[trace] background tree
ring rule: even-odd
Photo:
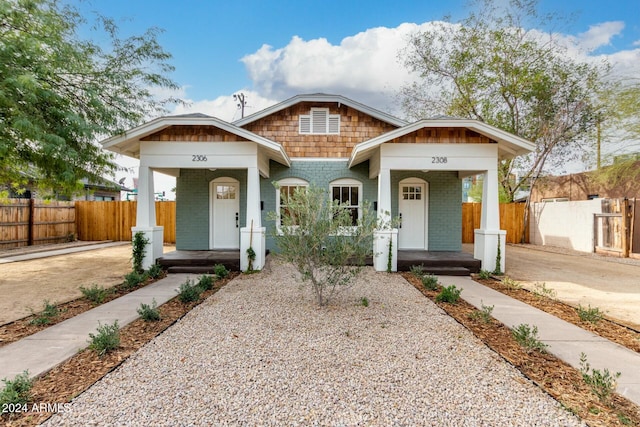
[[[554,21],[553,16],[540,16],[537,11],[537,0],[511,0],[503,7],[504,1],[480,0],[474,4],[479,7],[457,25],[447,21],[435,23],[431,29],[415,34],[402,54],[407,67],[421,76],[419,81],[402,89],[400,97],[405,113],[414,118],[448,115],[479,120],[534,142],[537,148],[532,154],[511,160],[501,160],[499,166],[500,185],[510,201],[522,186],[533,186],[538,176],[549,166],[559,170],[569,161],[580,157],[584,139],[597,121],[598,104],[594,93],[603,85],[601,68],[573,59],[553,37],[528,28],[545,28]]]
[[[178,86],[166,76],[174,69],[167,62],[170,58],[157,41],[158,29],[150,29],[141,35],[120,39],[115,22],[103,17],[97,17],[97,26],[102,35],[100,43],[81,39],[77,33],[86,22],[75,9],[54,0],[0,0],[0,183],[18,188],[25,184],[25,173],[34,177],[40,187],[68,194],[80,189],[79,179],[85,178],[98,183],[104,175],[112,175],[117,168],[112,155],[105,152],[95,143],[97,139],[116,134],[138,124],[144,119],[163,111],[163,104],[174,100],[157,100],[152,92],[159,88],[174,89]]]
[[[285,194],[280,195],[286,198],[286,212],[282,212],[278,216],[274,211],[270,215],[271,220],[280,221],[280,227],[273,227],[279,255],[285,260],[292,263],[303,279],[311,284],[318,305],[323,306],[328,304],[335,293],[349,284],[358,273],[365,262],[365,258],[371,255],[373,246],[373,233],[378,225],[375,214],[367,202],[361,207],[362,214],[354,228],[352,225],[351,211],[343,206],[337,201],[330,200],[328,192],[321,188],[312,186],[308,188],[297,188],[291,197]]]
[[[596,161],[595,159],[596,169],[591,175],[596,182],[602,185],[613,187],[624,185],[631,189],[632,184],[640,178],[640,155],[638,151],[640,147],[640,80],[636,78],[622,78],[599,95],[602,106],[599,122],[593,139],[596,144]]]

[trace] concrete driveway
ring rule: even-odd
[[[640,329],[640,260],[615,258],[557,248],[532,245],[506,245],[506,275],[520,282],[525,288],[532,289],[536,282],[545,283],[546,287],[556,290],[558,299],[577,307],[579,305],[597,307],[604,311],[606,315],[636,328]]]

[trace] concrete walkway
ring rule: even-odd
[[[0,264],[30,260],[87,251],[116,246],[129,245],[132,243],[119,241],[115,242],[109,241],[107,242],[76,242],[69,244],[63,244],[55,245],[55,249],[50,245],[34,246],[14,249],[5,251],[0,251]]]
[[[11,379],[28,369],[30,376],[37,376],[46,372],[70,358],[80,350],[88,346],[89,333],[96,333],[96,328],[101,324],[112,324],[117,320],[120,327],[127,325],[139,317],[137,311],[141,303],[150,304],[154,298],[159,306],[177,295],[176,289],[189,278],[196,278],[188,274],[173,274],[152,284],[116,299],[13,343],[0,347],[0,379]]]
[[[640,354],[626,348],[560,319],[478,283],[467,277],[441,276],[440,283],[446,286],[453,285],[463,289],[461,297],[480,310],[483,306],[494,306],[491,316],[510,328],[523,324],[537,327],[539,340],[548,345],[549,352],[577,369],[580,369],[580,354],[584,352],[592,368],[601,370],[608,369],[612,374],[621,373],[617,383],[617,392],[640,406]]]

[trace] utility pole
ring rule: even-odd
[[[238,102],[237,107],[241,109],[241,118],[244,118],[244,114],[246,102],[245,95],[241,93],[237,95],[235,94],[233,95],[234,99]]]
[[[597,166],[596,164],[597,170],[601,170],[601,124],[600,120],[598,120],[597,125]]]

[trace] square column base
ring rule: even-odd
[[[156,263],[156,260],[163,255],[163,226],[154,226],[152,227],[132,227],[132,240],[136,233],[142,232],[147,240],[149,241],[145,248],[145,255],[142,264],[142,268],[146,270]]]
[[[390,230],[380,230],[374,231],[373,248],[373,259],[374,269],[377,271],[387,271],[389,266],[389,246],[391,242],[391,271],[397,271],[397,255],[398,251],[397,246],[398,229],[392,229]]]
[[[474,258],[481,260],[481,269],[492,272],[496,270],[496,260],[498,252],[498,243],[500,246],[500,264],[499,268],[500,272],[505,272],[505,260],[506,230],[494,230],[474,229]]]
[[[249,261],[247,251],[251,246],[256,255],[255,259],[252,266],[252,270],[260,270],[264,267],[266,255],[266,227],[254,227],[252,231],[250,227],[244,227],[240,229],[240,267],[241,271],[247,271],[249,267]]]

